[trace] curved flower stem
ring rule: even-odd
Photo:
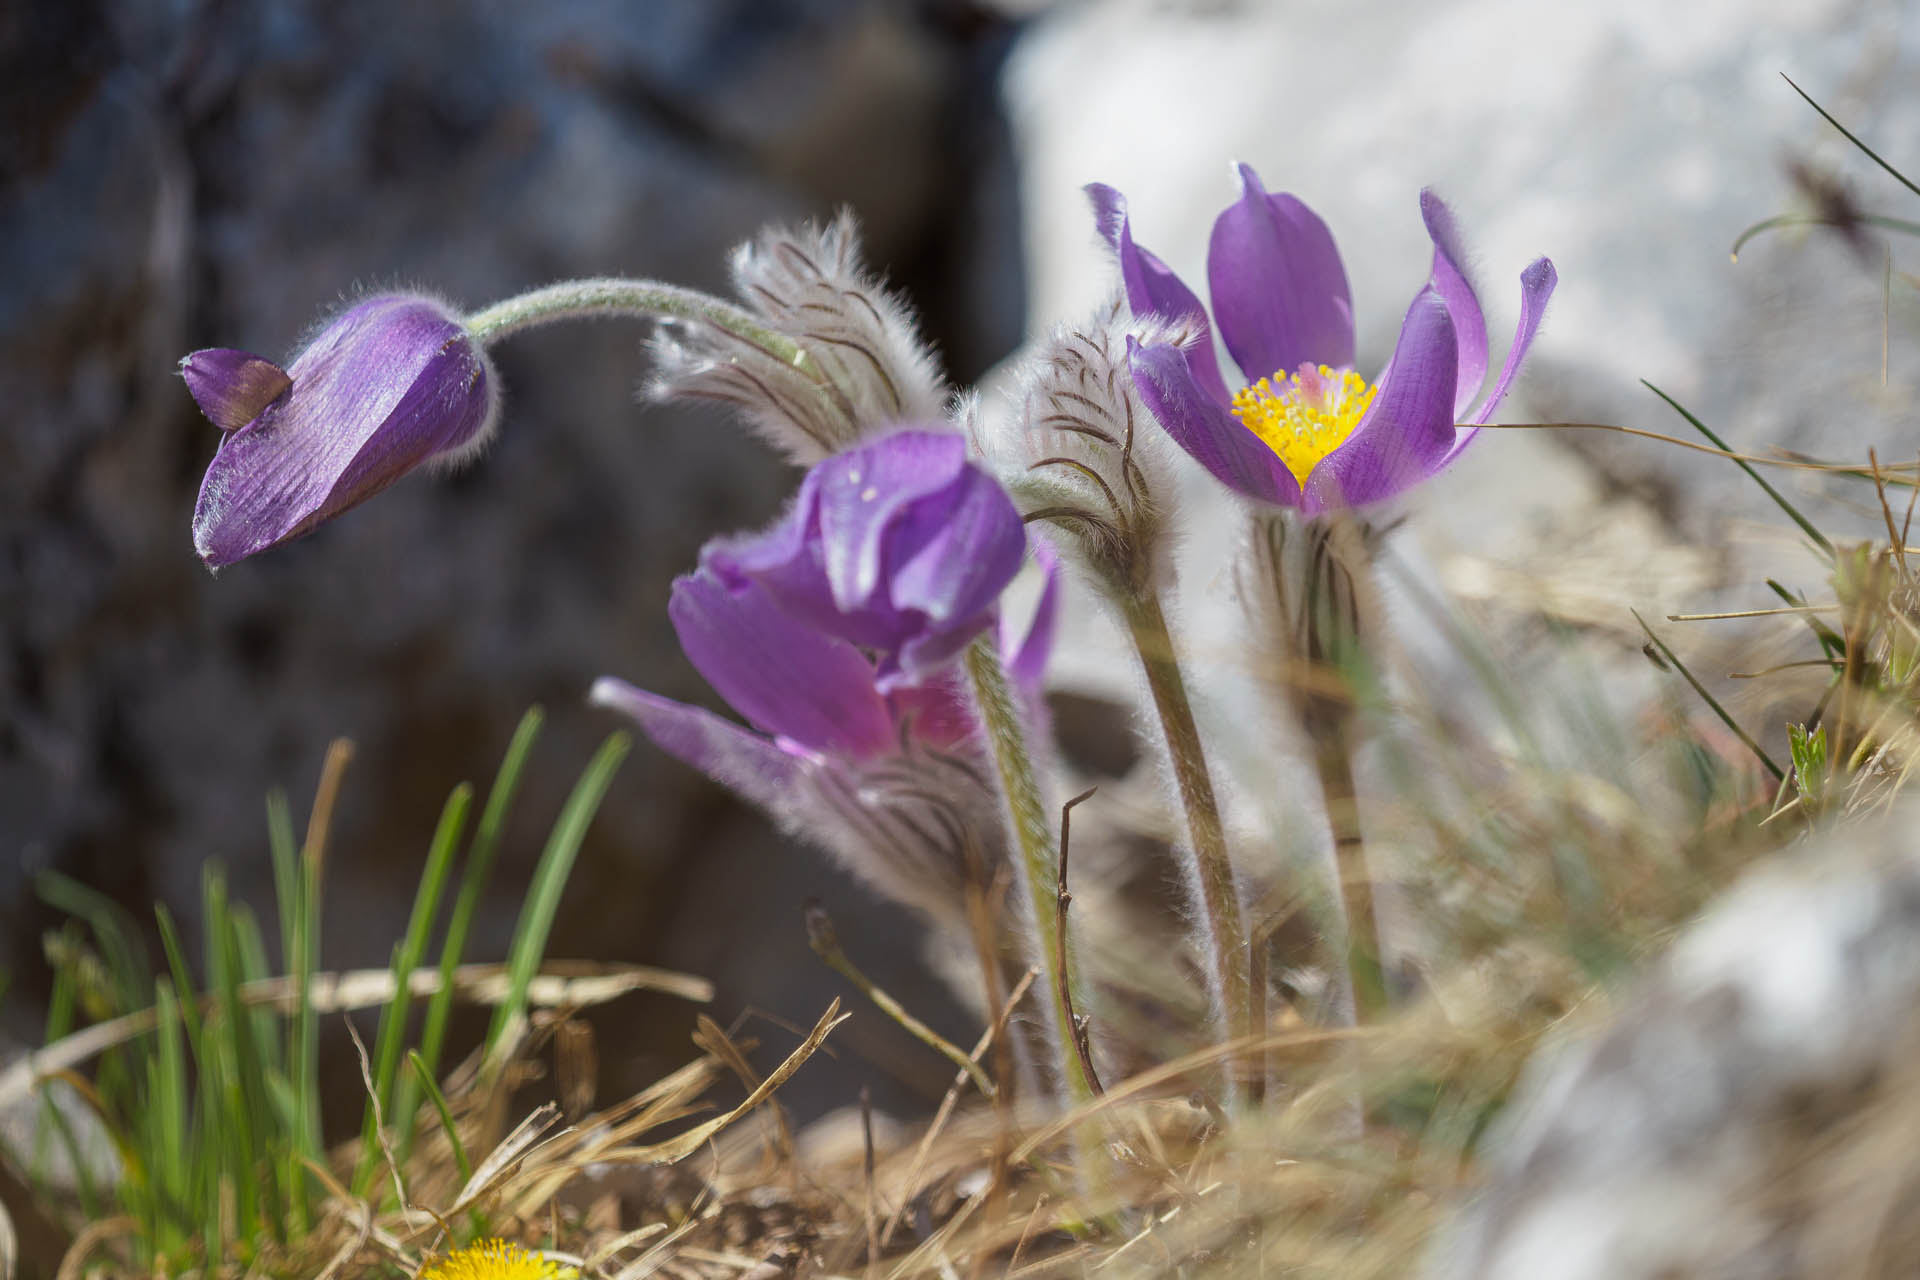
[[[1186,691],[1185,682],[1161,605],[1151,590],[1122,596],[1126,623],[1144,670],[1162,728],[1192,845],[1189,871],[1209,949],[1209,982],[1221,1022],[1222,1040],[1261,1030],[1254,1016],[1256,993],[1251,989],[1246,940],[1237,887],[1203,745]],[[1234,1071],[1228,1070],[1228,1098],[1238,1097]]]
[[[773,359],[798,366],[806,361],[804,350],[788,337],[762,325],[743,309],[711,295],[658,281],[611,278],[594,278],[556,283],[495,303],[464,318],[467,331],[484,346],[523,330],[558,321],[583,318],[622,317],[683,320],[708,324],[756,347]]]
[[[1067,954],[1059,938],[1057,852],[1052,825],[1027,746],[1024,720],[991,633],[970,645],[965,659],[986,739],[1007,801],[1010,832],[1016,844],[1028,890],[1030,921],[1038,963],[1044,972],[1041,988],[1050,1002],[1054,1072],[1064,1084],[1067,1104],[1078,1107],[1094,1100],[1094,1087],[1081,1066],[1062,975],[1057,971],[1060,956]],[[1073,989],[1074,999],[1084,1008],[1084,995]]]

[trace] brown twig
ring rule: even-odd
[[[762,1080],[747,1060],[744,1053],[718,1024],[705,1014],[698,1014],[696,1020],[696,1031],[693,1037],[695,1045],[713,1054],[731,1070],[749,1092],[760,1089]],[[774,1124],[772,1144],[779,1166],[790,1169],[795,1167],[795,1139],[783,1108],[778,1101],[769,1100],[768,1105]]]
[[[1060,830],[1060,851],[1056,893],[1055,972],[1061,1001],[1070,1024],[1071,1038],[1082,1068],[1096,1098],[1103,1094],[1104,1090],[1092,1060],[1088,1027],[1084,1018],[1075,1011],[1072,1000],[1067,945],[1067,914],[1071,900],[1067,877],[1071,811],[1094,795],[1099,788],[1092,787],[1062,804]]]
[[[978,1062],[917,1018],[853,964],[842,949],[831,917],[817,901],[809,901],[804,908],[809,946],[828,966],[851,982],[873,1003],[909,1033],[966,1071],[986,1098],[995,1096],[997,1089]]]
[[[323,764],[302,852],[303,860],[317,865],[324,857],[333,814],[346,769],[353,757],[355,749],[351,739],[339,738],[330,743]]]
[[[864,1151],[863,1169],[865,1188],[864,1214],[867,1248],[866,1274],[870,1280],[877,1275],[881,1246],[875,1187],[875,1148],[873,1132],[871,1094],[869,1087],[862,1085],[859,1095]]]
[[[911,1191],[918,1179],[934,1144],[950,1118],[969,1079],[969,1073],[964,1070],[957,1072],[932,1121],[917,1147],[904,1184]],[[1038,967],[1027,969],[1015,986],[992,1023],[975,1043],[969,1058],[977,1064],[996,1043],[1004,1032],[1014,1010],[1024,998],[1039,974]],[[890,1242],[911,1201],[910,1193],[891,1215],[882,1232],[882,1245]]]
[[[1249,940],[1247,958],[1249,981],[1249,1024],[1243,1031],[1251,1037],[1259,1035],[1267,1029],[1269,977],[1268,950],[1271,932],[1257,926]],[[1244,1069],[1247,1081],[1247,1098],[1251,1108],[1258,1109],[1265,1101],[1267,1082],[1264,1050],[1256,1050],[1245,1060]]]
[[[373,1115],[375,1136],[386,1162],[393,1183],[395,1198],[403,1210],[409,1207],[407,1189],[386,1127],[377,1090],[374,1084],[368,1052],[350,1017],[343,1022],[356,1052],[363,1086],[367,1093]]]

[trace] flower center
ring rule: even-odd
[[[1346,441],[1364,416],[1378,389],[1353,371],[1304,364],[1291,376],[1282,372],[1241,389],[1233,397],[1232,410],[1237,419],[1265,443],[1304,487],[1314,467]]]

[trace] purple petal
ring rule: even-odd
[[[889,760],[884,774],[869,772],[853,761],[823,756],[769,740],[709,712],[654,695],[617,679],[601,678],[592,689],[590,702],[629,715],[656,745],[758,806],[784,831],[820,847],[885,896],[941,919],[962,922],[965,855],[955,844],[952,812],[957,798],[951,771],[921,774],[914,757]]]
[[[1439,469],[1450,455],[1455,432],[1452,408],[1457,384],[1457,341],[1446,303],[1435,289],[1423,287],[1408,310],[1391,363],[1371,408],[1350,438],[1316,467],[1309,477],[1306,506],[1309,515],[1334,507],[1354,507],[1390,498]]]
[[[774,527],[756,536],[709,544],[701,565],[719,580],[758,583],[794,620],[878,654],[875,686],[882,694],[944,666],[991,622],[997,597],[1018,570],[1025,543],[1024,525],[1012,503],[989,475],[966,462],[966,439],[952,431],[902,431],[821,463],[809,473],[797,501]]]
[[[1037,694],[1044,684],[1045,671],[1057,631],[1060,573],[1057,555],[1044,541],[1037,539],[1032,543],[1034,557],[1043,576],[1043,587],[1023,636],[1015,636],[1006,614],[1002,613],[1000,641],[1009,674],[1016,684],[1030,695]]]
[[[1520,318],[1515,338],[1509,349],[1494,389],[1486,402],[1470,421],[1475,426],[1486,423],[1507,394],[1538,331],[1547,305],[1557,283],[1557,274],[1550,260],[1543,256],[1525,269],[1521,275],[1522,291]]]
[[[1089,199],[1094,215],[1097,233],[1117,251],[1122,227],[1128,218],[1125,196],[1116,189],[1104,183],[1095,182],[1086,184],[1083,189]]]
[[[1211,324],[1201,299],[1157,256],[1134,242],[1123,196],[1113,188],[1096,183],[1085,188],[1094,206],[1096,224],[1117,254],[1130,308],[1137,317],[1156,315],[1172,320],[1185,320],[1194,327],[1198,335],[1187,353],[1199,384],[1223,402],[1230,398],[1214,350]]]
[[[1460,418],[1477,397],[1485,381],[1488,359],[1485,321],[1474,290],[1464,270],[1464,259],[1451,209],[1429,189],[1421,192],[1422,216],[1434,247],[1430,284],[1446,303],[1455,331],[1459,377],[1452,413]]]
[[[1300,487],[1282,462],[1219,401],[1206,394],[1195,381],[1186,352],[1168,345],[1144,346],[1128,336],[1129,368],[1143,402],[1178,445],[1222,482],[1239,493],[1276,505],[1299,506],[1301,499]]]
[[[989,610],[1019,570],[1026,548],[1025,528],[1019,512],[992,476],[968,466],[941,496],[942,502],[925,501],[904,512],[888,535],[889,593],[895,608],[920,610],[935,627],[946,627]]]
[[[595,682],[588,699],[592,705],[610,708],[632,718],[655,745],[763,808],[776,812],[791,799],[810,765],[807,758],[707,710],[667,699],[609,676]]]
[[[180,371],[190,393],[207,417],[222,431],[232,432],[248,424],[292,386],[291,378],[277,364],[247,352],[230,349],[206,349],[192,353],[181,361]]]
[[[1228,350],[1250,382],[1306,364],[1352,367],[1354,355],[1354,329],[1348,281],[1333,239],[1324,222],[1293,195],[1267,193],[1251,167],[1239,165],[1243,196],[1219,215],[1212,230],[1208,255],[1208,276],[1214,316]]]
[[[857,553],[843,545],[832,547],[823,533],[822,488],[837,476],[843,483],[860,468],[846,464],[862,450],[817,464],[805,476],[795,499],[779,519],[762,532],[710,541],[701,551],[701,567],[729,582],[752,581],[769,593],[796,620],[865,648],[892,652],[916,625],[876,594],[843,609],[835,591],[834,569],[840,570],[843,589],[851,591],[850,580],[860,572]]]
[[[852,644],[826,634],[788,615],[767,592],[748,580],[731,583],[704,569],[676,580],[667,610],[687,657],[714,689],[738,712],[761,729],[817,751],[862,757],[884,753],[895,746],[895,730],[882,698],[874,687],[874,667]]]
[[[436,457],[456,456],[483,443],[497,411],[496,382],[484,354],[442,306],[428,299],[402,295],[377,297],[355,307],[327,327],[291,364],[291,389],[222,441],[203,482],[194,518],[195,549],[210,566],[224,565],[302,533],[377,493],[414,467]]]
[[[967,472],[965,439],[956,433],[916,431],[894,434],[819,464],[819,525],[827,580],[835,605],[844,613],[866,606],[881,589],[883,570],[892,574],[899,566],[885,563],[904,532],[922,542],[945,521],[960,496],[954,486]],[[904,605],[896,590],[888,594],[895,605]]]
[[[957,624],[919,629],[901,641],[896,651],[883,657],[877,668],[876,687],[883,693],[890,693],[908,685],[919,683],[938,673],[962,654],[973,640],[993,625],[995,614],[990,609],[965,618]]]

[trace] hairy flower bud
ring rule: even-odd
[[[1152,315],[1130,322],[1124,298],[1116,295],[1085,324],[1058,327],[1022,361],[1013,420],[987,425],[976,418],[971,428],[976,448],[999,468],[1025,519],[1050,527],[1061,549],[1076,556],[1104,589],[1130,596],[1164,578],[1168,553],[1167,507],[1174,486],[1169,449],[1139,398],[1127,366],[1128,329],[1153,341],[1182,345],[1202,332]]]
[[[224,349],[196,351],[181,362],[181,372],[196,403],[227,434],[206,473],[195,511],[193,533],[197,553],[215,569],[293,538],[359,503],[426,462],[461,462],[483,447],[498,416],[498,380],[487,357],[448,306],[425,296],[392,293],[363,300],[329,323],[285,368],[249,353]]]
[[[910,310],[867,272],[860,255],[857,232],[851,216],[845,213],[824,227],[770,228],[734,252],[731,265],[735,289],[756,318],[798,347],[799,358],[787,359],[740,334],[693,318],[665,321],[651,347],[660,372],[649,390],[655,399],[702,398],[733,404],[768,441],[798,463],[811,465],[901,421],[939,419],[947,394],[934,357],[920,338]]]

